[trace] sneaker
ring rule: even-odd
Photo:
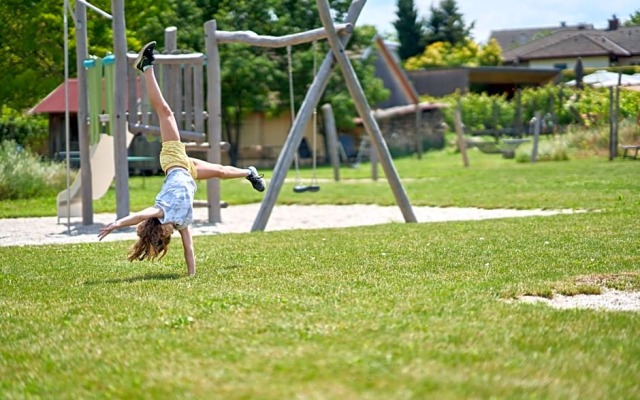
[[[156,44],[155,40],[146,44],[141,50],[134,64],[135,68],[139,70],[144,72],[145,67],[152,66],[155,59],[153,52]]]
[[[245,178],[250,181],[254,189],[260,192],[264,192],[266,185],[262,174],[258,174],[258,173],[255,167],[252,166],[248,167],[250,174]]]

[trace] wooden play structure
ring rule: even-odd
[[[344,23],[334,25],[327,0],[316,0],[323,27],[309,31],[278,37],[262,36],[246,31],[227,32],[217,30],[216,21],[212,20],[204,23],[206,54],[159,54],[156,59],[167,100],[175,113],[183,140],[190,142],[190,148],[203,149],[209,162],[221,163],[221,97],[219,44],[240,43],[265,47],[282,47],[328,39],[331,49],[325,56],[293,122],[277,162],[258,214],[251,231],[264,230],[295,154],[301,143],[306,128],[328,83],[332,70],[338,64],[369,138],[369,142],[383,170],[406,222],[417,222],[412,207],[401,183],[383,136],[367,102],[357,77],[343,49],[351,37],[353,28],[366,1],[354,0],[351,4]],[[126,53],[123,0],[112,0],[115,59],[115,82],[114,109],[111,119],[113,127],[117,209],[118,219],[129,214],[129,205],[126,133],[130,131],[134,133],[159,134],[154,112],[150,111],[142,85],[138,85],[136,71],[130,66],[136,55]],[[209,223],[221,222],[220,209],[220,180],[208,180],[207,184]],[[91,223],[92,218],[90,174],[83,172],[82,177],[83,197],[83,223]],[[76,0],[77,35],[82,35],[87,16],[81,10],[85,3]],[[79,72],[79,121],[86,121],[86,98],[82,100],[82,82],[84,78]],[[169,28],[165,33],[165,51],[176,50],[175,28]],[[90,164],[90,150],[81,140],[80,156],[82,165]],[[79,59],[86,58],[86,37],[85,40],[77,39]],[[203,96],[203,71],[206,58],[206,102]],[[86,125],[79,128],[79,136],[86,136]]]
[[[93,201],[105,195],[112,183],[115,173],[114,151],[112,126],[110,122],[113,109],[113,101],[112,97],[114,85],[114,55],[109,55],[104,58],[91,57],[83,62],[83,67],[87,74],[87,95],[90,99],[89,104],[89,138],[91,163],[100,167],[91,169],[91,197]],[[62,218],[81,217],[83,208],[82,199],[82,168],[68,188],[58,193],[56,200],[58,224]],[[127,131],[127,147],[131,142],[134,136]],[[75,153],[69,151],[70,158],[78,158]]]

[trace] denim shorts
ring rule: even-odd
[[[187,170],[180,168],[173,168],[165,178],[161,191],[156,195],[155,206],[159,208],[164,212],[164,216],[160,220],[161,224],[172,223],[176,229],[180,230],[185,228],[193,222],[193,204],[196,188],[196,184],[194,180]]]

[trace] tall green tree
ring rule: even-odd
[[[397,37],[400,44],[398,50],[400,59],[404,61],[409,58],[422,53],[424,47],[421,43],[423,40],[423,22],[418,20],[418,14],[414,0],[397,0],[397,20],[392,23],[395,28],[397,33]]]
[[[459,10],[455,0],[441,0],[438,6],[431,5],[430,10],[431,13],[425,24],[426,32],[425,41],[427,46],[433,43],[440,42],[445,42],[454,46],[462,44],[470,38],[470,33],[474,26],[474,22],[467,26],[464,21],[464,17]]]
[[[42,1],[2,0],[0,4],[0,76],[4,77],[0,90],[0,111],[5,106],[15,109],[24,110],[34,105],[45,94],[59,84],[64,76],[63,27],[62,2]]]
[[[0,5],[0,76],[4,77],[0,90],[0,106],[22,111],[30,108],[60,84],[64,79],[64,47],[63,0],[1,0]],[[127,26],[127,37],[129,48],[136,49],[141,45],[143,40],[160,37],[165,26],[153,24],[158,20],[157,16],[172,11],[167,0],[154,0],[153,5],[144,0],[127,0],[125,4],[125,15]],[[113,51],[112,22],[87,8],[87,33],[89,54],[103,56]],[[75,22],[72,14],[67,16],[69,45],[69,72],[71,77],[76,76]],[[111,14],[111,0],[93,0],[92,4]],[[75,1],[68,0],[73,10]],[[149,26],[155,29],[145,31]]]

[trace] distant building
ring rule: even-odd
[[[497,41],[504,52],[511,50],[524,45],[532,41],[546,37],[560,31],[594,29],[593,25],[589,24],[568,25],[564,22],[561,22],[558,26],[517,29],[496,30],[491,32],[490,39],[494,39]]]
[[[582,58],[583,68],[604,68],[629,65],[640,65],[640,26],[621,27],[618,18],[614,16],[610,21],[607,29],[593,29],[592,25],[582,25],[569,29],[565,27],[553,31],[546,35],[540,34],[542,28],[537,30],[539,37],[535,37],[518,46],[509,47],[508,43],[503,48],[503,57],[505,65],[535,68],[573,69],[578,58]],[[497,40],[512,44],[519,31],[513,29],[508,36],[502,31],[497,31],[492,34]]]

